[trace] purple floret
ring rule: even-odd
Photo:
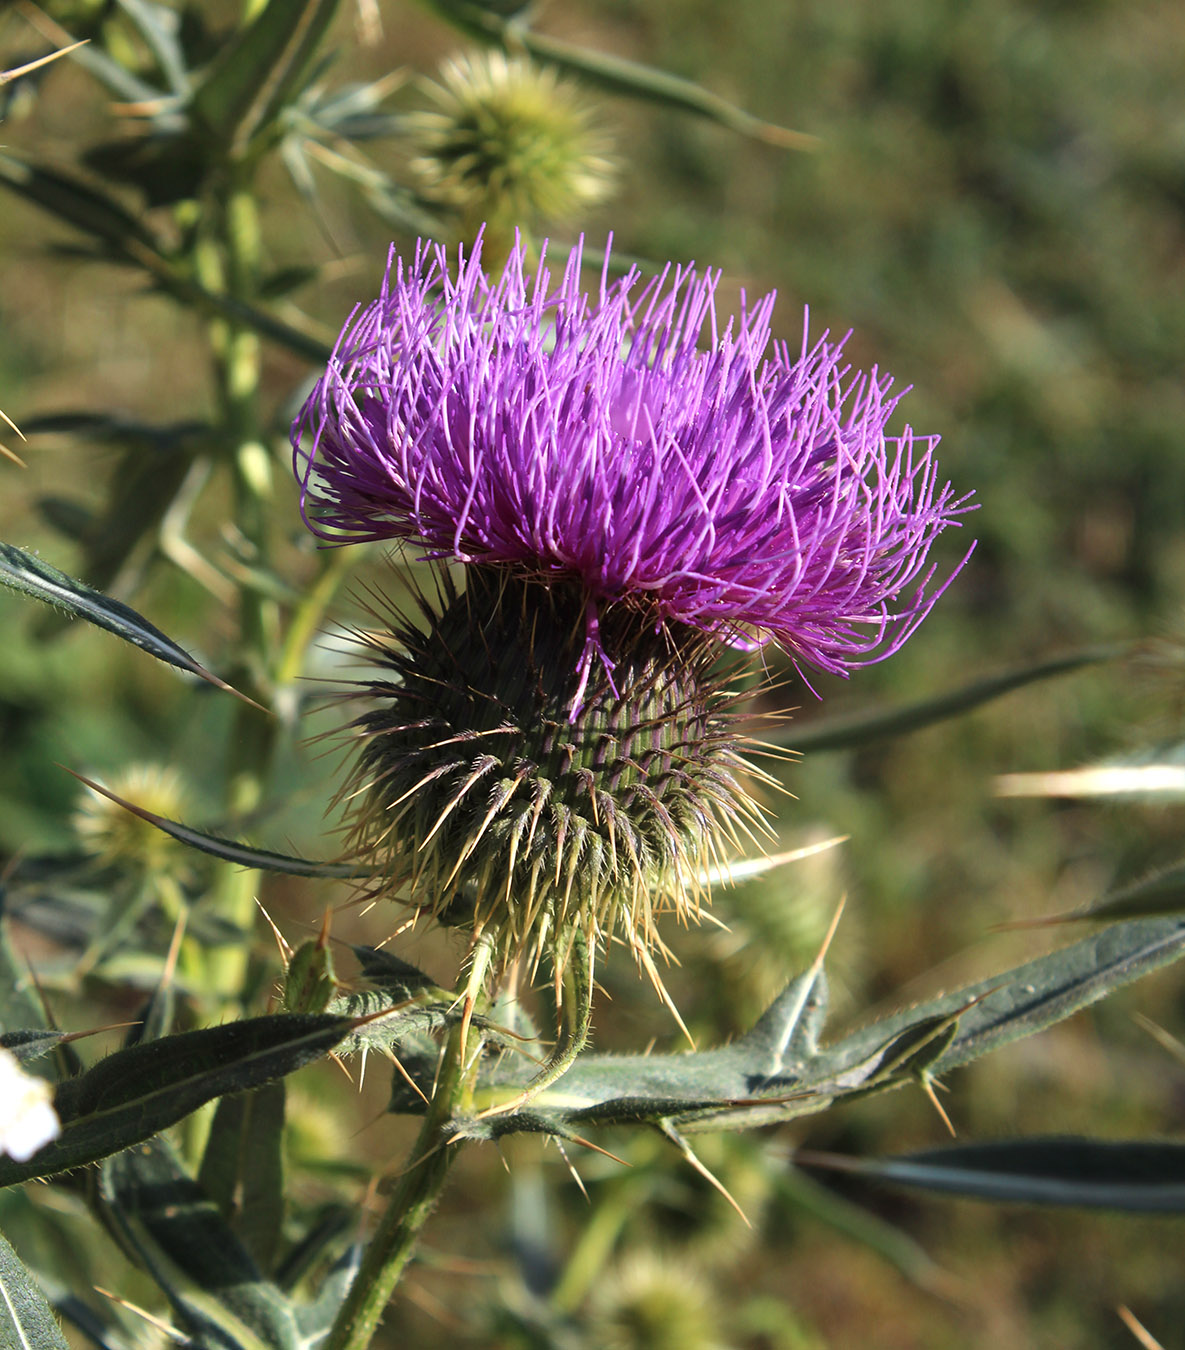
[[[498,278],[481,270],[480,243],[450,271],[445,249],[420,242],[410,262],[393,255],[379,300],[351,316],[328,366],[292,429],[307,524],[324,540],[404,540],[430,557],[512,567],[539,579],[578,578],[586,589],[594,648],[597,609],[619,601],[648,604],[658,618],[693,626],[743,649],[774,641],[795,658],[838,675],[897,651],[942,592],[926,559],[935,537],[969,507],[938,479],[934,437],[884,435],[899,396],[880,372],[852,373],[837,342],[804,340],[798,359],[770,335],[771,293],[720,327],[714,301],[720,274],[672,266],[647,283],[635,269],[611,282],[605,268],[591,298],[581,291],[581,248],[572,251],[557,285],[544,260],[531,272],[517,248]]]

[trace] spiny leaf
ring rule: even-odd
[[[299,91],[311,60],[336,11],[338,0],[269,0],[253,20],[227,43],[192,97],[192,113],[231,153],[239,153],[266,128]]]
[[[6,186],[63,221],[111,247],[120,255],[129,256],[133,252],[159,254],[158,242],[146,226],[113,197],[73,176],[16,158],[9,154],[0,154],[0,185]]]
[[[773,743],[785,745],[800,753],[830,751],[864,745],[879,739],[903,735],[960,715],[1026,685],[1073,672],[1092,664],[1119,659],[1131,653],[1129,645],[1090,648],[976,680],[950,692],[853,716],[820,718],[803,725],[793,723],[762,736]]]
[[[285,1086],[281,1079],[248,1092],[224,1096],[218,1103],[197,1180],[262,1271],[272,1271],[282,1233],[284,1209],[283,1164],[283,1138],[285,1119]]]
[[[1147,920],[1115,925],[1079,943],[890,1016],[827,1047],[816,1047],[825,994],[821,968],[794,980],[749,1033],[725,1047],[674,1055],[586,1055],[557,1083],[533,1100],[530,1111],[479,1114],[475,1120],[456,1122],[459,1136],[492,1139],[519,1129],[567,1136],[580,1123],[635,1123],[671,1120],[683,1133],[759,1126],[822,1111],[838,1100],[932,1078],[1021,1037],[1046,1028],[1116,988],[1185,955],[1185,921]],[[492,1108],[513,1098],[529,1071],[509,1058],[488,1068],[479,1081],[480,1098]],[[407,1097],[399,1109],[418,1109]],[[430,1073],[429,1062],[416,1068]]]
[[[1099,1141],[1077,1138],[1040,1137],[956,1146],[881,1159],[866,1159],[799,1152],[796,1162],[849,1172],[897,1185],[951,1193],[989,1201],[1114,1209],[1125,1211],[1172,1214],[1185,1213],[1185,1144],[1154,1141]]]
[[[1102,923],[1185,914],[1185,860],[1142,879],[1111,891],[1100,902],[1082,909],[1031,920],[1022,920],[1000,925],[1004,930],[1087,921]]]
[[[101,785],[73,771],[67,770],[89,788],[119,805],[177,840],[205,853],[247,868],[311,877],[346,879],[369,876],[371,871],[351,865],[308,860],[293,856],[255,848],[168,820],[119,796]]]
[[[816,148],[819,139],[808,134],[767,123],[690,80],[638,62],[581,47],[532,31],[520,21],[509,21],[486,6],[466,0],[429,0],[433,8],[450,22],[482,40],[499,44],[510,54],[525,50],[532,58],[617,94],[654,102],[713,120],[729,129],[780,148],[802,150]]]
[[[0,1234],[0,1343],[8,1350],[69,1350],[43,1294],[8,1242]]]
[[[0,583],[104,629],[171,665],[241,698],[227,683],[208,671],[190,655],[132,608],[93,589],[33,555],[6,543],[0,543]]]
[[[251,1019],[140,1043],[113,1053],[79,1076],[59,1083],[53,1103],[63,1126],[60,1136],[24,1164],[0,1157],[0,1187],[66,1170],[100,1159],[143,1140],[184,1118],[199,1106],[226,1093],[244,1091],[295,1071],[332,1050],[355,1025],[349,1018],[282,1014]]]
[[[162,1288],[180,1319],[206,1345],[216,1336],[215,1345],[233,1345],[248,1350],[298,1350],[299,1344],[294,1308],[285,1294],[265,1276],[228,1226],[205,1190],[188,1175],[168,1142],[159,1138],[109,1159],[102,1165],[99,1188],[107,1219]]]

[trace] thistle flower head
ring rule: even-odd
[[[559,221],[605,200],[616,176],[608,138],[594,126],[592,112],[574,88],[549,69],[491,50],[452,56],[441,65],[437,81],[425,82],[434,107],[410,115],[410,130],[417,152],[410,165],[428,195],[459,211],[474,230],[483,219],[510,233],[516,223],[525,227],[539,218]]]
[[[714,306],[719,274],[672,266],[647,283],[635,269],[611,282],[606,264],[591,298],[580,288],[582,249],[573,250],[557,280],[543,259],[532,273],[520,247],[496,278],[482,271],[479,246],[451,274],[444,249],[421,244],[410,261],[395,258],[378,300],[355,314],[293,430],[307,522],[323,538],[406,540],[430,557],[507,566],[542,580],[574,579],[588,595],[588,654],[606,656],[595,625],[604,607],[625,602],[746,649],[774,640],[794,659],[840,675],[899,649],[941,593],[926,562],[932,542],[967,507],[938,476],[933,437],[885,434],[899,397],[880,372],[853,373],[843,360],[842,344],[804,339],[799,357],[770,335],[771,294],[722,324]]]
[[[498,276],[482,271],[479,246],[451,272],[444,249],[421,244],[411,259],[394,258],[378,301],[354,315],[292,431],[305,520],[322,539],[404,541],[431,559],[464,563],[464,589],[447,578],[419,622],[400,618],[366,640],[390,674],[372,686],[376,706],[354,725],[363,745],[347,793],[354,804],[352,850],[443,920],[502,935],[505,949],[563,958],[575,930],[594,940],[619,934],[647,964],[658,909],[696,913],[696,879],[721,843],[761,815],[746,796],[735,702],[715,661],[721,650],[778,643],[797,661],[841,674],[899,648],[941,592],[926,558],[934,538],[967,507],[938,477],[931,438],[885,434],[897,400],[885,376],[850,372],[838,343],[804,341],[798,357],[770,337],[771,295],[724,322],[714,308],[719,275],[672,267],[648,283],[635,270],[611,282],[607,258],[591,297],[582,290],[580,247],[555,278],[544,259],[531,271],[519,246]]]

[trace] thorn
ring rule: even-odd
[[[287,970],[293,954],[293,949],[286,941],[275,923],[256,895],[254,902],[270,927],[277,944],[283,966]]]
[[[587,1203],[591,1205],[591,1199],[583,1181],[563,1145],[562,1139],[558,1136],[553,1136],[552,1140],[557,1148],[569,1172]]]
[[[929,1075],[922,1074],[918,1076],[923,1091],[938,1114],[952,1138],[957,1138],[957,1133],[947,1113],[937,1096],[933,1080]]]
[[[426,1106],[430,1104],[429,1099],[412,1077],[392,1050],[385,1048],[383,1052],[404,1080],[424,1102]]]
[[[182,908],[179,912],[166,956],[161,978],[161,984],[170,984],[174,978],[182,941],[187,926],[188,908]]]
[[[1132,1020],[1154,1040],[1158,1045],[1181,1063],[1185,1063],[1185,1044],[1143,1014],[1137,1012],[1132,1015]]]
[[[666,1137],[675,1145],[692,1168],[715,1188],[734,1210],[747,1227],[752,1228],[752,1224],[738,1203],[719,1179],[699,1160],[688,1143],[668,1120],[662,1120],[659,1127]]]
[[[126,1310],[166,1335],[176,1344],[184,1344],[188,1338],[184,1333],[167,1322],[135,1304],[101,1287],[96,1285],[95,1292],[108,1299],[117,1306]]]

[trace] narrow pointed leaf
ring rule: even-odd
[[[272,1271],[281,1237],[284,1208],[283,1169],[283,1137],[285,1118],[285,1088],[282,1079],[247,1092],[225,1096],[219,1101],[205,1150],[198,1179],[203,1191],[217,1204],[224,1218],[261,1270]]]
[[[64,1033],[54,1030],[31,1029],[6,1031],[0,1035],[0,1047],[9,1051],[20,1063],[26,1063],[37,1059],[51,1052],[62,1040]]]
[[[158,3],[149,3],[145,0],[117,0],[119,6],[129,17],[138,29],[172,92],[179,96],[187,93],[188,81],[185,53],[179,41],[181,19],[178,13]]]
[[[68,1350],[67,1344],[44,1296],[30,1274],[6,1240],[0,1234],[0,1344],[7,1350]]]
[[[1005,929],[1029,927],[1088,921],[1111,923],[1124,920],[1185,915],[1185,860],[1138,881],[1113,890],[1099,902],[1085,908],[1039,919],[1021,921],[1004,925]]]
[[[785,149],[810,149],[819,144],[816,137],[764,122],[696,83],[642,63],[600,52],[593,51],[538,33],[517,22],[510,22],[488,7],[465,0],[430,0],[431,6],[447,20],[487,42],[496,42],[510,52],[525,50],[539,62],[553,66],[611,92],[654,102],[709,119],[739,133]]]
[[[1090,665],[1122,658],[1131,650],[1125,646],[1107,646],[1087,649],[977,680],[947,693],[851,716],[818,718],[805,725],[791,724],[764,735],[765,739],[803,753],[839,750],[864,745],[878,740],[907,734],[965,713],[1026,685],[1074,672]]]
[[[157,241],[148,228],[115,198],[73,176],[22,160],[5,153],[0,155],[0,183],[65,222],[125,255],[136,249],[159,253]]]
[[[262,1017],[143,1042],[113,1053],[79,1076],[59,1083],[53,1103],[63,1126],[59,1138],[24,1163],[0,1157],[0,1186],[60,1172],[104,1157],[139,1142],[184,1118],[198,1107],[226,1093],[244,1091],[283,1076],[329,1053],[354,1026],[349,1018],[284,1014]]]
[[[99,784],[69,769],[69,772],[87,786],[173,838],[200,851],[247,868],[310,877],[345,879],[369,876],[370,872],[353,865],[303,859],[290,855],[255,848],[171,821],[121,797]]]
[[[889,1158],[869,1159],[803,1154],[798,1161],[855,1173],[895,1185],[939,1191],[988,1201],[1112,1209],[1124,1211],[1169,1214],[1185,1213],[1185,1144],[1154,1141],[1100,1141],[1076,1138],[1039,1137],[950,1147]]]
[[[208,671],[184,650],[132,608],[93,589],[33,555],[6,543],[0,543],[0,584],[44,602],[72,616],[81,618],[148,652],[164,662],[229,692],[235,692],[230,686]]]
[[[295,1311],[285,1293],[266,1277],[232,1231],[205,1190],[187,1174],[169,1143],[158,1137],[142,1147],[106,1160],[101,1170],[100,1191],[108,1217],[166,1293],[178,1318],[205,1343],[214,1327],[221,1343],[270,1350],[298,1350],[299,1342]]]
[[[818,1067],[839,1075],[895,1036],[930,1019],[960,1015],[958,1034],[930,1069],[935,1075],[967,1063],[985,1053],[1054,1024],[1118,988],[1185,955],[1185,920],[1140,920],[1111,926],[1077,943],[873,1023],[822,1051]]]
[[[191,99],[194,116],[224,145],[239,151],[268,125],[298,91],[311,60],[336,11],[338,0],[269,0],[252,21],[227,43]]]

